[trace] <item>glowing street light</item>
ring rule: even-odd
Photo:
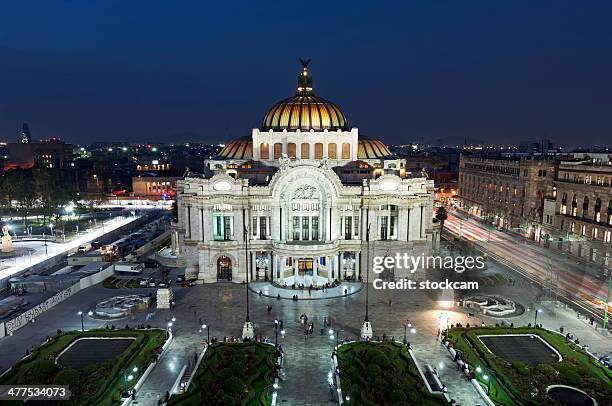
[[[83,313],[82,311],[78,311],[78,315],[79,315],[81,319],[82,333],[84,330],[84,324]]]
[[[538,314],[542,312],[542,309],[537,309],[535,312],[534,323],[534,327],[537,327],[537,320]]]
[[[206,329],[207,331],[207,343],[210,344],[210,327],[205,324],[202,324],[201,328],[202,330]]]

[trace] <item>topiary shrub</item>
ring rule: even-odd
[[[239,378],[235,377],[230,377],[232,378],[227,379],[224,384],[224,387],[229,393],[236,394],[242,393],[244,391],[245,385],[243,381]]]
[[[62,370],[57,374],[53,380],[54,385],[67,385],[71,387],[75,386],[79,383],[80,379],[80,374],[78,370],[72,368],[68,368]]]
[[[401,390],[393,390],[390,394],[390,399],[394,404],[399,402],[403,402],[407,400],[408,399],[405,393]]]
[[[228,395],[223,395],[220,399],[218,404],[221,406],[235,406],[236,404],[235,400],[230,396]]]
[[[223,368],[223,369],[219,371],[218,376],[220,379],[225,381],[226,380],[232,377],[234,374],[233,370],[230,368]]]
[[[371,379],[374,380],[380,377],[382,371],[381,367],[375,364],[371,364],[367,366],[366,372],[367,376]]]
[[[241,376],[245,376],[246,366],[243,362],[233,362],[231,366],[231,368],[235,375]]]
[[[47,360],[40,360],[32,363],[27,372],[28,382],[36,382],[37,384],[41,384],[50,383],[52,379],[53,375],[57,368],[58,368],[56,364],[51,361]]]
[[[385,368],[389,366],[390,362],[389,358],[381,351],[377,349],[373,349],[369,351],[367,356],[369,363],[378,365],[382,368]]]
[[[90,375],[94,373],[100,366],[99,364],[91,364],[87,366],[83,369],[84,376],[85,375]]]
[[[548,377],[549,377],[556,374],[556,371],[551,365],[547,364],[541,364],[536,367],[537,371]]]

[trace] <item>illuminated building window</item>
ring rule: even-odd
[[[282,156],[282,144],[280,143],[275,143],[274,146],[274,160],[277,160],[281,158]]]
[[[269,144],[267,143],[261,143],[260,146],[260,151],[261,159],[265,160],[269,160],[270,159],[269,152]]]
[[[292,159],[295,159],[296,157],[296,144],[294,143],[288,143],[287,145],[287,149],[288,157]]]
[[[328,157],[331,159],[337,159],[337,144],[335,143],[331,143],[329,144],[328,145]]]
[[[317,159],[322,159],[323,155],[323,144],[321,143],[316,143],[315,146],[314,154],[315,154],[314,158]]]
[[[300,158],[303,159],[310,159],[310,145],[307,143],[302,143],[301,145],[301,149]]]

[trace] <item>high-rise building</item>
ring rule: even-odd
[[[20,143],[27,144],[33,143],[32,142],[31,135],[28,124],[23,122],[21,134]]]

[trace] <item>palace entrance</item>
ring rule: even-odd
[[[232,264],[230,258],[226,256],[220,256],[217,261],[217,281],[223,280],[232,281]]]
[[[313,260],[311,259],[298,259],[298,275],[302,277],[307,276],[313,276]]]

